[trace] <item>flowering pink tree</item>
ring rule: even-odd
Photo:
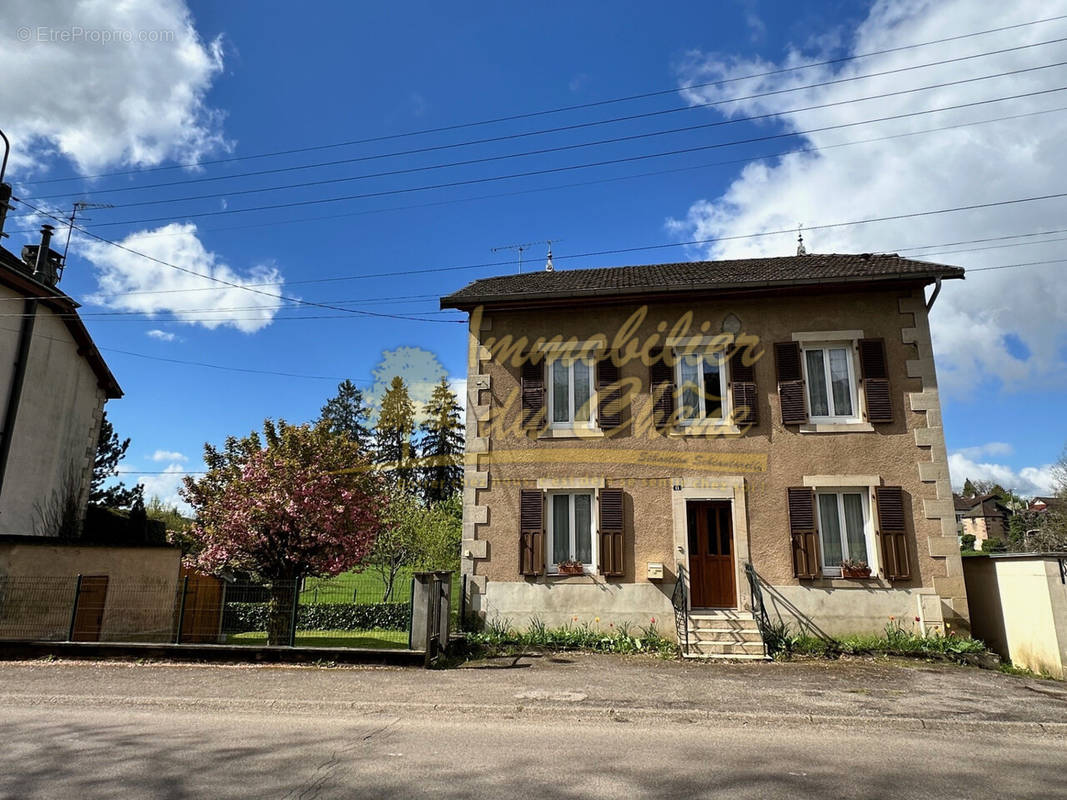
[[[230,569],[248,572],[272,585],[268,644],[279,644],[288,628],[295,581],[302,576],[331,576],[360,565],[372,550],[379,528],[383,492],[360,447],[344,436],[333,433],[325,426],[296,426],[266,420],[262,440],[256,431],[243,439],[229,438],[223,451],[205,445],[206,474],[198,480],[187,477],[181,493],[196,511],[196,522],[188,535],[194,546],[186,562],[207,573]]]

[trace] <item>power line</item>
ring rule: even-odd
[[[773,134],[649,154],[643,154],[582,164],[540,169],[488,177],[336,197],[314,199],[236,209],[229,209],[180,215],[185,220],[206,217],[325,204],[352,200],[494,182],[504,180],[640,161],[725,147],[808,135],[828,131],[990,104],[1004,101],[1044,95],[1064,91],[1067,86],[1053,88],[936,108],[846,123],[842,123],[805,130]],[[173,221],[173,217],[168,216],[96,224],[95,228],[123,225],[132,225]],[[1032,69],[1044,69],[1063,64],[1055,64]],[[55,220],[59,218],[41,211]],[[16,201],[26,203],[19,198],[12,197]],[[85,228],[77,227],[81,231],[88,233]]]
[[[433,207],[581,187],[737,164],[750,163],[792,155],[818,152],[909,137],[1066,111],[1067,105],[1053,108],[957,123],[918,130],[825,145],[796,148],[747,157],[715,161],[702,164],[683,166],[546,186],[421,203],[310,217],[293,218],[243,225],[200,228],[205,232],[243,230],[348,218],[356,216]],[[214,290],[213,286],[189,289],[145,290],[120,293],[116,296]],[[185,233],[140,233],[141,238],[171,237]],[[313,283],[332,279],[313,279],[302,281],[286,281],[291,284]],[[36,229],[11,230],[15,234],[36,234]],[[515,262],[490,262],[484,266],[505,266]],[[249,285],[261,286],[278,285],[276,281]],[[33,212],[25,212],[24,216],[32,216]]]
[[[1067,14],[1050,17],[905,45],[782,68],[701,83],[692,84],[626,96],[498,117],[494,118],[320,145],[301,147],[249,155],[163,166],[108,172],[91,175],[60,177],[28,182],[28,186],[59,182],[146,173],[234,162],[380,142],[428,134],[445,132],[561,113],[650,98],[703,88],[723,86],[746,80],[784,74],[817,67],[834,65],[866,58],[1038,25],[1067,19]]]
[[[544,155],[647,139],[662,136],[777,118],[788,115],[837,107],[983,81],[1053,68],[1067,65],[1067,60],[1054,63],[928,85],[773,112],[702,123],[665,130],[648,132],[507,154],[496,155],[430,165],[403,168],[353,176],[330,178],[271,186],[138,201],[116,204],[114,208],[127,208],[167,204],[331,185],[378,178],[412,174],[442,169],[476,165],[539,155]],[[355,199],[424,190],[423,188],[406,188],[354,196],[348,199]],[[288,207],[289,203],[262,208]],[[235,209],[231,213],[238,213],[251,209]],[[796,136],[801,133],[786,134]]]
[[[112,193],[138,191],[282,173],[412,155],[506,141],[555,133],[564,132],[718,106],[856,81],[1008,53],[1067,41],[1067,36],[1056,39],[881,71],[707,102],[581,123],[465,141],[315,163],[141,185],[93,189],[93,196]],[[478,159],[447,164],[426,166],[405,170],[376,173],[370,175],[334,180],[355,180],[471,164],[493,159]],[[290,185],[224,193],[230,195],[315,185],[320,182],[312,182]],[[37,195],[34,199],[45,200],[73,196],[81,192],[66,192],[49,195]],[[213,194],[153,201],[154,202],[174,202],[220,196]],[[721,124],[763,119],[769,115],[735,118]],[[121,204],[117,207],[152,204],[152,202]],[[681,128],[652,135],[660,135],[692,129]],[[529,154],[521,153],[494,158],[513,158]],[[808,109],[778,112],[784,114]],[[579,146],[591,146],[601,142],[595,142]],[[545,152],[538,149],[533,154]],[[604,140],[610,143],[618,140]]]

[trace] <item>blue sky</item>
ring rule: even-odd
[[[554,239],[557,268],[792,252],[794,235],[751,238],[747,234],[1055,193],[1063,186],[1064,95],[1046,91],[1067,84],[1066,49],[1067,19],[917,48],[904,46],[1067,14],[1067,3],[1024,2],[995,10],[980,2],[621,3],[465,4],[315,4],[294,16],[292,4],[167,2],[11,3],[2,14],[0,37],[17,70],[0,90],[0,122],[15,146],[9,177],[18,196],[65,216],[75,199],[112,203],[116,208],[87,211],[86,230],[159,259],[253,289],[210,283],[76,233],[62,289],[84,303],[85,320],[127,394],[107,409],[119,432],[134,439],[125,467],[144,477],[150,491],[172,499],[179,470],[199,468],[202,444],[249,431],[267,416],[311,420],[340,379],[351,378],[370,390],[386,351],[413,376],[464,378],[465,333],[454,312],[438,312],[436,298],[474,278],[515,269],[493,266],[372,278],[359,276],[510,260],[497,246]],[[1067,439],[1062,407],[1067,311],[1058,279],[1063,263],[982,272],[945,287],[933,317],[954,483],[966,476],[995,478],[1029,492],[1048,490],[1048,469]],[[945,247],[949,243],[1062,229],[1064,199],[809,232],[811,251],[892,250],[973,268],[1052,259],[1062,250],[1054,235]],[[487,158],[740,118],[763,119],[508,159],[294,188],[275,187]],[[762,73],[774,75],[542,116],[418,135],[403,134]],[[437,147],[692,105],[707,107],[502,141],[390,156],[397,151]],[[707,146],[968,103],[970,108],[732,146]],[[54,31],[163,31],[169,42],[55,41]],[[506,175],[698,147],[703,151],[503,180]],[[1017,74],[874,101],[847,102],[859,97],[1009,72]],[[41,221],[20,210],[6,224],[15,252]],[[712,243],[601,256],[580,254],[738,235]],[[395,319],[285,303],[272,292],[314,303],[421,319]],[[896,52],[783,73],[785,67],[891,49]],[[265,375],[177,363],[183,361],[304,376]],[[53,179],[123,171],[131,173],[68,182]],[[543,266],[543,244],[526,255],[533,267]],[[465,186],[419,190],[428,184],[482,180]],[[261,158],[247,156],[313,147],[322,149]],[[242,208],[293,203],[293,207],[234,213]],[[975,58],[969,56],[1026,45],[1027,49]],[[395,138],[336,147],[321,146],[380,137]],[[806,153],[754,161],[798,147]],[[320,203],[356,193],[377,196]],[[968,60],[910,69],[954,57]],[[290,169],[339,159],[347,163]]]

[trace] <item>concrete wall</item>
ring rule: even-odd
[[[489,347],[507,337],[591,339],[601,333],[610,341],[639,305],[590,306],[577,315],[571,310],[491,311],[472,316],[469,353],[467,463],[464,496],[463,570],[468,576],[471,607],[482,614],[509,616],[514,623],[535,610],[540,618],[591,617],[605,608],[617,619],[643,619],[662,607],[663,590],[645,580],[646,563],[663,562],[665,586],[673,582],[678,563],[686,564],[685,537],[678,535],[677,489],[720,481],[734,506],[735,535],[764,581],[790,598],[797,612],[827,619],[836,614],[835,630],[880,630],[894,610],[911,618],[919,591],[942,597],[944,618],[965,629],[967,610],[927,318],[921,288],[835,294],[660,304],[653,307],[632,334],[641,342],[663,337],[686,312],[693,312],[693,333],[720,331],[723,318],[732,313],[741,320],[742,332],[758,336],[766,351],[755,367],[760,407],[760,425],[740,436],[684,436],[652,431],[612,438],[532,438],[520,431],[516,420],[500,417],[510,407],[514,416],[520,369],[495,356]],[[906,582],[866,584],[861,594],[844,591],[858,584],[829,580],[803,582],[793,578],[785,490],[817,475],[874,476],[881,485],[903,485],[910,508],[908,542],[913,578]],[[799,331],[861,330],[864,337],[884,337],[892,383],[894,422],[843,432],[804,432],[781,424],[772,347]],[[625,490],[625,576],[606,580],[600,576],[523,578],[518,571],[518,492],[550,479],[595,481]],[[630,397],[623,416],[638,426],[652,415],[647,366],[637,358],[621,367],[621,377],[641,386]],[[849,611],[858,596],[875,597],[859,615]],[[742,604],[748,592],[739,562],[737,587]]]
[[[57,507],[71,490],[76,494],[80,515],[84,514],[88,485],[105,396],[90,365],[78,352],[78,348],[62,320],[49,309],[39,306],[0,504],[0,534],[25,534],[54,535],[45,522],[51,507]],[[7,403],[18,346],[21,317],[0,317],[0,408]],[[0,303],[5,308],[22,311],[22,295],[0,286]]]
[[[1039,555],[970,557],[964,561],[967,588],[972,610],[972,628],[974,635],[1015,665],[1060,678],[1067,677],[1067,586],[1063,581],[1059,558]]]
[[[181,557],[180,549],[168,547],[114,547],[11,542],[0,542],[0,638],[41,639],[65,639],[68,631],[77,574],[109,577],[101,635],[101,641],[168,641],[173,634]]]

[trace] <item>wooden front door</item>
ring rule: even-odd
[[[727,501],[695,501],[687,504],[691,608],[737,608],[735,575],[731,504]]]
[[[77,598],[71,639],[75,641],[91,642],[100,640],[108,585],[108,576],[82,576]]]

